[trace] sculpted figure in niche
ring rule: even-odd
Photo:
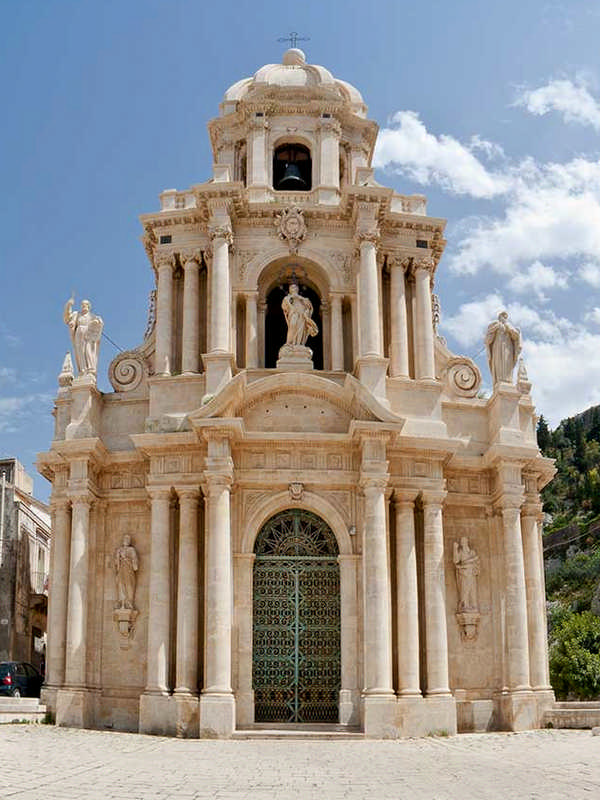
[[[74,300],[72,296],[65,305],[63,318],[69,329],[74,350],[78,375],[97,375],[97,370],[100,338],[103,330],[103,320],[98,316],[92,313],[90,300],[81,300],[81,311],[73,311]]]
[[[116,608],[130,610],[134,609],[134,604],[138,566],[138,556],[135,548],[131,543],[131,537],[128,535],[123,535],[122,544],[115,552],[114,559],[114,566],[118,600]]]
[[[311,318],[313,312],[313,308],[312,304],[308,298],[302,297],[299,293],[299,287],[295,284],[290,284],[288,293],[282,302],[282,307],[288,328],[286,342],[287,345],[299,345],[304,346],[308,337],[315,337],[318,333],[318,328],[315,322]]]
[[[521,338],[520,331],[508,322],[508,315],[506,311],[502,311],[498,316],[497,321],[491,323],[488,327],[485,341],[487,350],[488,362],[494,385],[500,382],[512,382],[513,371],[521,351]]]
[[[473,611],[478,611],[477,586],[477,577],[479,573],[479,558],[476,553],[470,546],[467,537],[462,537],[459,542],[454,542],[453,555],[453,561],[455,566],[458,594],[458,612]]]

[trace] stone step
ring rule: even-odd
[[[238,728],[233,735],[233,739],[253,740],[262,739],[327,740],[359,740],[364,739],[364,733],[357,728],[339,725],[317,724],[259,724],[245,728]]]
[[[545,712],[543,722],[545,727],[568,729],[589,729],[600,726],[600,703],[596,702],[559,702],[551,709]]]
[[[8,723],[24,721],[31,722],[41,722],[44,718],[46,714],[46,706],[40,703],[39,698],[24,698],[0,697],[0,723]]]

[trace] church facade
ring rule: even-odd
[[[59,724],[195,737],[226,737],[251,726],[330,724],[376,737],[416,736],[441,731],[536,728],[553,701],[548,673],[539,491],[553,475],[553,464],[538,453],[530,386],[522,366],[513,380],[520,336],[503,315],[487,332],[494,386],[492,396],[484,397],[476,363],[450,352],[437,330],[440,308],[432,287],[444,247],[444,220],[427,215],[425,197],[400,195],[375,181],[371,164],[377,130],[358,91],[294,49],[228,89],[209,131],[214,160],[213,178],[186,190],[162,192],[159,211],[142,215],[144,245],[157,282],[143,345],[118,355],[110,365],[111,394],[96,388],[97,350],[103,322],[83,302],[81,312],[65,309],[78,369],[67,356],[59,380],[53,445],[39,456],[39,470],[52,481],[53,528],[45,699]]]

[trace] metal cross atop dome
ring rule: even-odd
[[[289,41],[291,48],[296,48],[298,41],[309,41],[311,37],[304,37],[300,36],[297,32],[290,32],[289,36],[278,38],[278,42],[284,42]]]

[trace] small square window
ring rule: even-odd
[[[427,248],[428,246],[428,242],[427,240],[417,239],[416,242],[416,247],[421,248]]]
[[[172,236],[170,235],[161,235],[159,241],[160,244],[168,244],[172,243]]]

